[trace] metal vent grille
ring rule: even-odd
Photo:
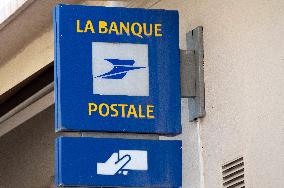
[[[244,165],[243,156],[232,161],[227,163],[222,166],[223,183],[223,187],[226,188],[245,188],[244,175]]]

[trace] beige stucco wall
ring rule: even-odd
[[[268,188],[283,187],[284,181],[284,99],[284,1],[278,0],[269,1],[261,0],[249,0],[231,1],[218,0],[212,1],[208,0],[184,1],[163,1],[156,5],[160,8],[179,8],[184,23],[192,28],[198,25],[204,26],[205,68],[206,98],[206,107],[207,115],[201,122],[201,133],[204,181],[205,187],[216,188],[221,186],[222,179],[221,166],[224,162],[229,161],[239,156],[244,156],[245,164],[245,184],[251,188]],[[181,47],[185,43],[182,35]],[[184,31],[182,25],[181,35]],[[189,133],[183,132],[184,136]]]
[[[245,163],[245,178],[247,187],[260,188],[267,188],[282,187],[284,183],[284,105],[284,35],[284,1],[244,0],[240,1],[200,1],[199,8],[200,22],[205,28],[205,71],[207,116],[202,122],[202,130],[201,134],[203,143],[205,186],[219,187],[221,179],[220,167],[223,162],[234,158],[240,155],[244,155]]]

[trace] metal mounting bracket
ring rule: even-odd
[[[197,119],[205,116],[205,94],[204,73],[204,69],[203,65],[204,61],[203,35],[203,27],[199,26],[186,34],[187,46],[187,50],[181,50],[180,52],[181,62],[180,67],[181,65],[181,96],[184,98],[188,98],[189,112],[189,121],[193,121]]]

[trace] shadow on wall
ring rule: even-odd
[[[54,142],[55,138],[54,125],[54,106],[51,106],[37,115],[10,132],[0,137],[0,187],[11,188],[51,188],[55,187],[53,182],[54,180]]]

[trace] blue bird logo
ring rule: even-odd
[[[126,76],[127,72],[134,70],[145,68],[147,67],[135,67],[134,65],[135,61],[133,60],[129,60],[111,59],[104,59],[109,62],[114,66],[113,69],[108,72],[95,77],[96,78],[113,79],[122,79]]]

